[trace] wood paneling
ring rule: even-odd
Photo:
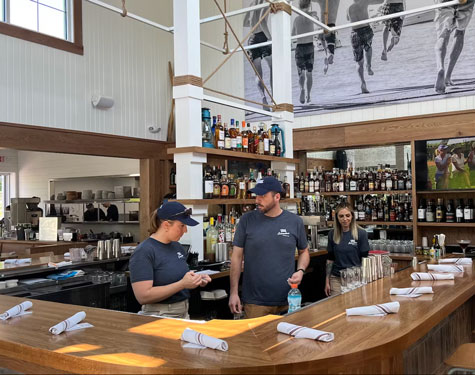
[[[466,111],[450,112],[420,116],[404,117],[366,122],[362,122],[338,125],[294,129],[294,151],[330,150],[328,149],[382,145],[407,142],[414,140],[436,139],[469,136],[475,136],[475,110]]]
[[[469,304],[475,292],[475,267],[473,266],[450,282],[415,282],[410,279],[411,268],[352,291],[317,303],[287,316],[269,316],[248,320],[216,320],[200,323],[150,317],[86,307],[81,307],[87,314],[86,320],[95,327],[52,336],[47,328],[80,310],[78,306],[33,300],[32,314],[0,323],[0,355],[8,358],[10,367],[13,359],[69,373],[288,373],[402,373],[404,369],[404,352],[424,341],[417,350],[434,350],[428,358],[439,356],[438,361],[442,361],[444,353],[454,349],[458,341],[471,333]],[[229,345],[229,352],[183,348],[180,335],[186,327],[226,340]],[[293,338],[276,332],[277,323],[282,321],[311,327],[335,333],[335,341],[328,343]],[[382,317],[346,317],[345,308],[399,300],[401,306],[398,313]],[[435,293],[412,299],[389,295],[390,287],[424,286],[432,286]],[[0,295],[0,311],[4,311],[25,299]],[[432,342],[437,336],[441,342],[434,348]],[[444,328],[444,321],[455,323]],[[434,329],[441,332],[433,335]]]

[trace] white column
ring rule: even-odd
[[[196,0],[174,0],[174,63],[175,77],[179,78],[185,76],[201,77],[200,38],[200,2]],[[203,97],[203,89],[190,83],[173,87],[173,96],[175,100],[175,117],[176,147],[182,147],[197,146],[201,147],[202,143],[201,132],[201,104]],[[184,153],[175,155],[176,171],[177,199],[202,199],[202,166],[206,161],[206,154]],[[199,222],[197,226],[188,228],[188,232],[181,241],[192,245],[193,251],[199,253],[199,258],[203,259],[203,217],[206,213],[206,206],[193,206],[193,218]]]
[[[273,97],[277,104],[292,104],[292,74],[291,41],[291,15],[282,10],[274,14],[271,12],[270,19],[272,38],[272,59],[273,75],[272,79],[273,85]],[[275,113],[283,117],[279,118],[273,118],[272,122],[278,124],[284,130],[285,144],[285,157],[289,158],[293,158],[293,130],[294,116],[293,112],[285,111],[280,111]],[[287,175],[287,180],[291,187],[291,197],[294,197],[293,186],[293,176],[295,169],[295,165],[290,163],[276,162],[272,162],[272,168],[281,172],[282,177]],[[281,2],[287,4],[286,0]]]

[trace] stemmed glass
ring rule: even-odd
[[[464,258],[466,255],[466,248],[471,244],[471,240],[457,240],[457,242],[461,248],[463,253]]]

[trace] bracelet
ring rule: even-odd
[[[296,272],[301,271],[302,271],[303,274],[305,274],[305,270],[301,268],[300,268],[296,270]]]

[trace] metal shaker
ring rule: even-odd
[[[121,250],[120,239],[113,239],[112,250],[114,259],[115,258],[119,258],[121,255]]]
[[[103,240],[99,240],[97,243],[97,256],[98,260],[102,260],[106,259],[105,256],[105,241]]]
[[[113,242],[112,240],[106,240],[105,243],[105,259],[111,259],[113,254],[112,250],[112,246]]]

